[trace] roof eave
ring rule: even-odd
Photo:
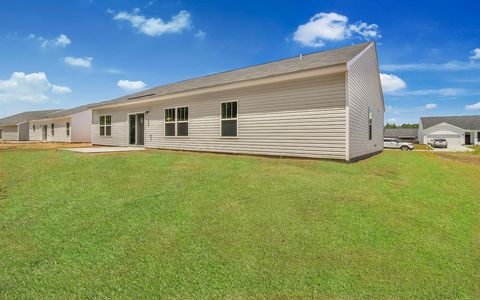
[[[345,62],[340,63],[324,67],[315,68],[276,75],[269,76],[258,78],[239,81],[223,84],[215,85],[178,92],[161,95],[156,95],[135,101],[119,100],[119,102],[105,103],[107,104],[91,105],[89,108],[93,110],[97,110],[112,107],[125,106],[169,99],[189,96],[220,91],[254,86],[285,81],[333,74],[342,73],[347,71],[347,63]]]

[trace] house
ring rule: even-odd
[[[57,111],[37,119],[30,121],[29,132],[30,140],[35,141],[64,142],[91,142],[91,134],[92,112],[87,105],[74,108]]]
[[[418,143],[418,128],[386,128],[384,132],[384,137],[387,138],[396,138],[406,142],[417,143]]]
[[[0,120],[0,140],[7,141],[29,141],[29,122],[34,119],[42,118],[50,114],[59,111],[58,110],[50,110],[34,111],[24,112],[14,115],[6,117]]]
[[[122,146],[141,146],[152,148],[232,153],[335,159],[353,161],[375,154],[383,150],[384,101],[380,80],[375,43],[364,43],[343,48],[315,53],[178,82],[157,87],[130,95],[92,105],[92,143],[99,145]]]
[[[426,144],[433,139],[438,138],[446,138],[448,145],[476,145],[480,144],[480,115],[472,115],[470,116],[450,116],[424,117],[420,118],[419,129],[419,135],[420,143]]]

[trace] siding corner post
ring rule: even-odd
[[[350,110],[349,106],[346,106],[345,110],[346,122],[345,120],[346,126],[346,134],[345,139],[346,137],[345,146],[346,144],[345,151],[345,160],[348,161],[350,160],[350,148],[349,144],[350,134],[350,119],[349,121]]]

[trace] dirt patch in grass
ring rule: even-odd
[[[433,150],[432,147],[428,146],[430,145],[418,144],[414,144],[415,149],[413,150],[424,150],[422,151],[429,150]]]
[[[476,154],[464,153],[436,153],[434,154],[444,159],[462,162],[472,164],[479,164],[480,166],[480,155]]]

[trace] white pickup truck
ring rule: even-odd
[[[411,143],[402,141],[396,138],[384,138],[384,148],[399,149],[400,149],[403,151],[413,150],[414,149],[414,145]]]

